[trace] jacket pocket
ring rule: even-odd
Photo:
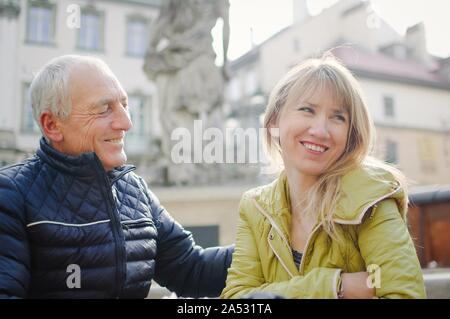
[[[139,228],[148,227],[154,227],[154,223],[152,219],[148,218],[140,218],[142,219],[133,220],[129,220],[121,221],[122,227],[122,228],[127,229]]]

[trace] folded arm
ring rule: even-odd
[[[187,231],[177,222],[172,217],[160,204],[155,195],[147,189],[148,194],[152,202],[151,207],[158,231],[156,263],[155,268],[155,279],[160,285],[165,287],[183,297],[215,297],[219,295],[224,286],[228,267],[230,266],[232,254],[234,246],[203,248],[195,244],[191,233]]]

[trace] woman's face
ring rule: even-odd
[[[279,130],[282,156],[286,169],[293,169],[304,175],[313,176],[317,176],[323,173],[327,166],[335,162],[343,153],[346,146],[349,127],[349,115],[342,105],[338,104],[330,90],[326,88],[316,92],[309,99],[292,99],[287,101],[280,114],[277,122]]]

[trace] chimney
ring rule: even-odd
[[[428,54],[426,41],[425,28],[423,22],[417,24],[408,28],[406,32],[405,39],[405,43],[408,49],[410,58],[426,65],[429,66],[431,65],[431,58],[429,54]]]
[[[301,22],[305,20],[309,15],[309,13],[307,5],[307,0],[292,0],[293,8],[293,24]]]
[[[438,67],[435,71],[435,73],[442,77],[445,80],[450,83],[450,57],[449,57],[445,59],[441,59],[438,63]]]

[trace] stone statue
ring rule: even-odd
[[[171,150],[172,146],[171,135],[176,128],[183,127],[188,129],[191,133],[195,120],[202,119],[204,127],[210,124],[208,119],[214,118],[214,113],[221,109],[225,82],[228,78],[226,74],[227,62],[227,53],[229,37],[229,24],[228,17],[229,5],[228,0],[163,0],[159,16],[151,28],[150,43],[145,61],[144,70],[150,79],[157,84],[159,113],[162,131],[161,150],[166,162],[168,176],[166,181],[170,183],[185,184],[195,178],[196,165],[174,165],[171,160]],[[222,69],[218,68],[215,64],[216,55],[213,49],[211,31],[219,18],[223,18],[223,47],[224,63]]]

